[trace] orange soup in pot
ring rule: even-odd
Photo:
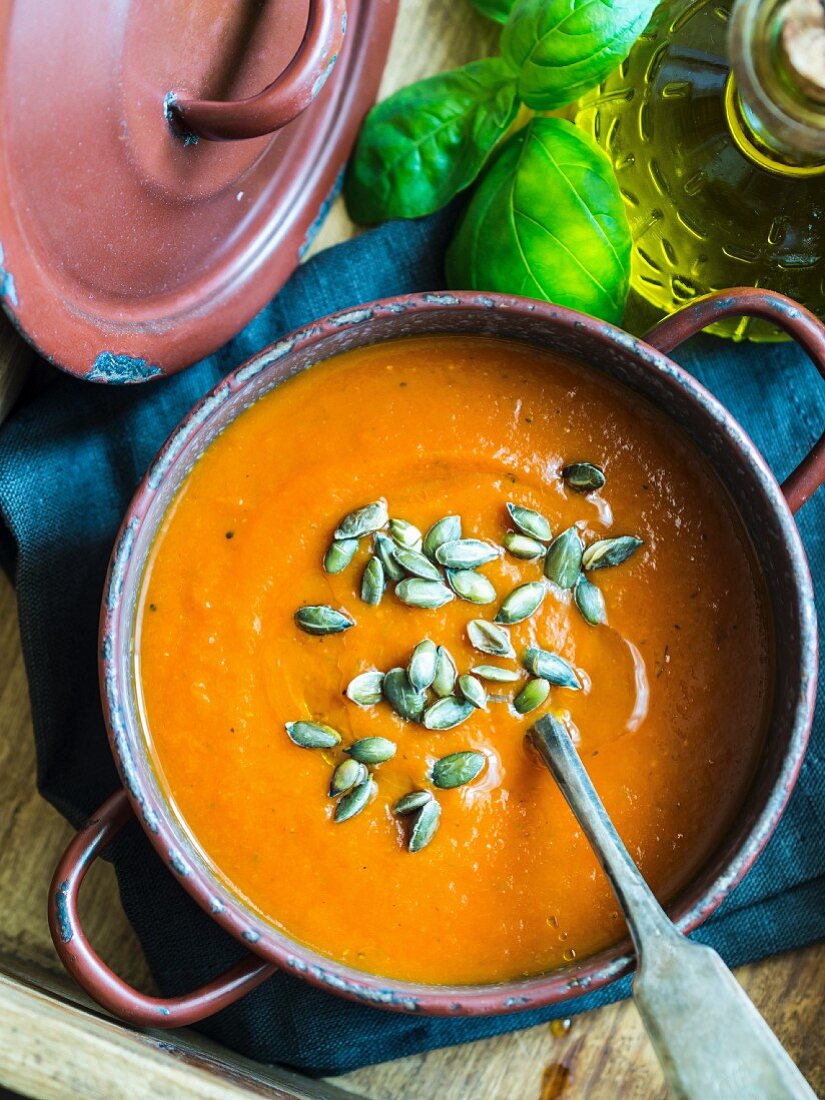
[[[138,618],[135,677],[147,742],[163,790],[206,861],[248,906],[291,937],[340,962],[386,977],[437,984],[483,983],[534,975],[588,955],[626,934],[613,894],[563,797],[525,739],[533,721],[548,711],[562,718],[629,851],[661,899],[673,898],[711,856],[742,804],[760,753],[772,687],[770,623],[761,580],[745,530],[717,477],[687,437],[645,400],[580,364],[516,343],[481,337],[436,336],[406,339],[347,352],[291,378],[240,415],[199,459],[167,513],[146,567]]]

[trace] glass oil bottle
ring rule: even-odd
[[[610,155],[626,204],[634,242],[627,326],[637,332],[700,295],[725,287],[746,285],[777,289],[825,317],[825,0],[665,0],[622,67],[577,105],[575,119]],[[762,320],[728,319],[711,329],[721,335],[758,340],[782,339],[782,333]]]

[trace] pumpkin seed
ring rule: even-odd
[[[471,668],[471,672],[477,676],[490,682],[505,683],[509,683],[516,682],[521,679],[522,674],[519,670],[509,669],[487,664],[479,664]]]
[[[381,531],[375,533],[373,537],[374,551],[384,567],[385,576],[389,581],[396,582],[404,578],[405,572],[395,558],[396,547],[392,540]]]
[[[446,585],[438,581],[413,577],[402,580],[396,585],[395,592],[399,599],[410,607],[432,609],[438,608],[454,599],[454,595]]]
[[[524,560],[534,560],[545,554],[546,548],[543,544],[531,537],[515,532],[508,532],[505,536],[503,542],[506,549],[512,556]]]
[[[373,779],[368,778],[341,797],[336,806],[333,817],[335,823],[341,823],[361,812],[377,791],[377,785]]]
[[[483,686],[475,676],[468,674],[463,674],[458,681],[459,688],[463,696],[474,708],[481,709],[486,709],[487,703],[487,694]]]
[[[396,560],[406,572],[420,578],[429,580],[442,581],[442,573],[424,554],[418,551],[397,547],[395,551]]]
[[[554,539],[547,550],[544,567],[545,577],[562,589],[569,589],[573,587],[580,573],[583,551],[583,544],[576,528],[571,526]]]
[[[420,809],[425,805],[433,800],[433,796],[430,791],[422,790],[417,790],[408,793],[400,798],[393,807],[393,811],[396,815],[403,816],[413,813]]]
[[[438,828],[441,814],[441,807],[436,800],[432,799],[421,807],[413,823],[408,840],[408,850],[412,853],[418,852],[431,842]]]
[[[515,653],[508,631],[501,626],[482,619],[470,620],[467,626],[467,632],[470,643],[477,651],[497,656],[515,658]]]
[[[431,526],[423,540],[422,550],[431,560],[436,561],[436,550],[444,543],[461,539],[462,530],[461,517],[457,515],[450,515],[439,520]]]
[[[583,554],[582,565],[585,570],[596,570],[619,565],[630,558],[643,544],[643,540],[633,536],[620,536],[611,538],[599,540],[587,547]]]
[[[386,526],[388,519],[387,503],[384,497],[355,510],[346,515],[341,521],[333,536],[334,540],[341,540],[361,537],[374,532]]]
[[[474,712],[475,706],[467,700],[451,695],[437,700],[424,711],[423,724],[429,730],[444,731],[454,728],[466,720]]]
[[[373,765],[382,763],[390,759],[396,754],[397,748],[396,744],[388,739],[380,736],[371,736],[357,740],[344,750],[352,759],[360,763]]]
[[[542,542],[548,542],[553,535],[549,521],[542,515],[534,510],[508,502],[507,509],[514,524],[524,534]]]
[[[394,712],[408,721],[417,721],[422,715],[427,700],[424,692],[416,690],[411,684],[406,670],[399,667],[392,669],[385,674],[383,685],[384,695]]]
[[[537,647],[529,647],[524,650],[521,658],[523,666],[531,675],[545,679],[552,685],[577,690],[581,689],[581,684],[576,673],[571,665],[565,659],[558,655],[541,649]]]
[[[457,668],[450,652],[444,646],[438,645],[435,674],[432,686],[433,691],[440,697],[445,697],[453,693],[457,677]]]
[[[341,572],[349,565],[358,549],[360,540],[354,539],[333,540],[326,552],[323,562],[323,568],[327,574],[336,574]]]
[[[534,710],[545,702],[550,692],[550,684],[545,678],[534,678],[529,680],[513,700],[513,706],[521,716]]]
[[[422,533],[416,526],[402,519],[392,518],[389,522],[389,533],[393,541],[400,547],[407,549],[420,550],[422,545]]]
[[[329,790],[329,797],[337,797],[356,786],[362,783],[367,779],[369,774],[365,765],[353,759],[348,758],[337,765],[332,775]]]
[[[442,543],[435,552],[436,561],[450,569],[474,569],[490,562],[499,557],[499,549],[492,543],[477,539],[468,538],[452,540]]]
[[[495,622],[510,625],[524,621],[536,612],[540,606],[546,594],[545,585],[540,581],[526,583],[518,586],[503,600],[495,617]]]
[[[603,593],[584,576],[583,572],[579,578],[574,589],[574,600],[585,621],[592,625],[599,625],[606,622],[606,609]]]
[[[341,742],[341,735],[330,726],[305,720],[300,720],[295,722],[289,722],[285,724],[286,731],[293,743],[303,748],[332,748]]]
[[[432,769],[432,780],[434,785],[442,789],[452,789],[467,784],[477,777],[484,767],[486,759],[482,753],[472,750],[466,750],[450,754],[436,761]]]
[[[307,605],[298,609],[294,615],[294,621],[301,630],[309,634],[319,636],[343,632],[353,626],[355,622],[348,613],[337,610],[327,605]]]
[[[492,603],[496,598],[496,592],[492,583],[484,576],[472,570],[451,570],[447,569],[447,578],[449,585],[458,596],[466,601],[479,605]]]
[[[375,606],[381,602],[386,586],[386,582],[383,565],[378,557],[371,557],[365,566],[362,577],[360,595],[362,601],[368,605]]]
[[[414,649],[407,670],[409,680],[414,690],[424,691],[431,686],[436,675],[437,649],[434,643],[428,639],[424,639]]]
[[[363,707],[368,707],[380,703],[383,697],[382,686],[385,674],[377,670],[369,670],[358,675],[349,682],[345,694],[350,700]]]
[[[562,476],[567,486],[575,491],[585,493],[594,491],[602,488],[606,480],[603,470],[599,467],[588,462],[578,462],[565,466],[562,470]]]

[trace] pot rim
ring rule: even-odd
[[[100,675],[102,704],[111,750],[131,804],[153,846],[187,892],[222,928],[263,958],[317,986],[365,1003],[400,1011],[438,1015],[482,1015],[536,1008],[596,990],[631,971],[636,961],[628,939],[563,968],[508,982],[461,986],[433,985],[386,978],[344,965],[295,940],[251,908],[211,866],[161,790],[145,742],[137,760],[123,715],[128,708],[135,728],[141,728],[131,684],[122,682],[117,648],[127,641],[132,668],[132,638],[122,634],[124,578],[136,568],[142,578],[146,557],[132,563],[134,540],[160,487],[186,449],[228,400],[253,389],[253,381],[298,351],[310,350],[337,332],[373,321],[414,313],[473,312],[482,317],[491,311],[513,321],[535,320],[576,334],[585,331],[603,345],[615,348],[683,389],[750,466],[764,499],[781,531],[792,567],[789,593],[798,608],[801,660],[793,718],[779,771],[750,830],[703,893],[685,906],[679,904],[690,885],[667,907],[683,934],[695,929],[716,909],[756,861],[782,815],[799,772],[812,725],[817,681],[817,632],[811,576],[801,538],[778,481],[740,424],[702,384],[657,348],[611,324],[550,303],[505,295],[469,292],[433,292],[386,298],[335,313],[293,331],[231,372],[194,407],[170,435],[141,482],[125,514],[109,563],[100,618]],[[399,338],[390,331],[370,343]],[[239,403],[228,424],[248,406]],[[315,359],[308,366],[336,354],[334,350]],[[501,332],[497,338],[528,340]]]

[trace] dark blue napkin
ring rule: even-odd
[[[107,561],[119,521],[150,459],[185,412],[229,370],[287,331],[327,313],[374,298],[443,286],[442,251],[452,214],[446,213],[418,222],[392,223],[311,259],[257,318],[222,350],[175,378],[138,387],[92,386],[45,368],[0,432],[0,512],[5,522],[0,548],[16,587],[37,746],[39,790],[77,826],[114,790],[118,782],[103,727],[97,686],[96,643],[98,608]],[[263,1061],[285,1063],[313,1074],[333,1074],[438,1046],[480,1038],[604,1004],[628,994],[627,981],[558,1008],[476,1020],[437,1020],[393,1014],[342,1000],[280,973],[242,1001],[200,1026],[234,1050]],[[825,723],[820,706],[813,741],[788,811],[757,866],[695,938],[713,945],[732,966],[813,941],[825,932]],[[825,427],[825,385],[805,357],[790,345],[739,345],[703,336],[678,352],[677,358],[714,391],[748,429],[780,478],[786,475]],[[123,904],[163,993],[180,994],[218,974],[245,952],[194,903],[162,865],[137,824],[117,844],[114,855]],[[798,519],[816,581],[825,592],[825,491],[807,505]]]

